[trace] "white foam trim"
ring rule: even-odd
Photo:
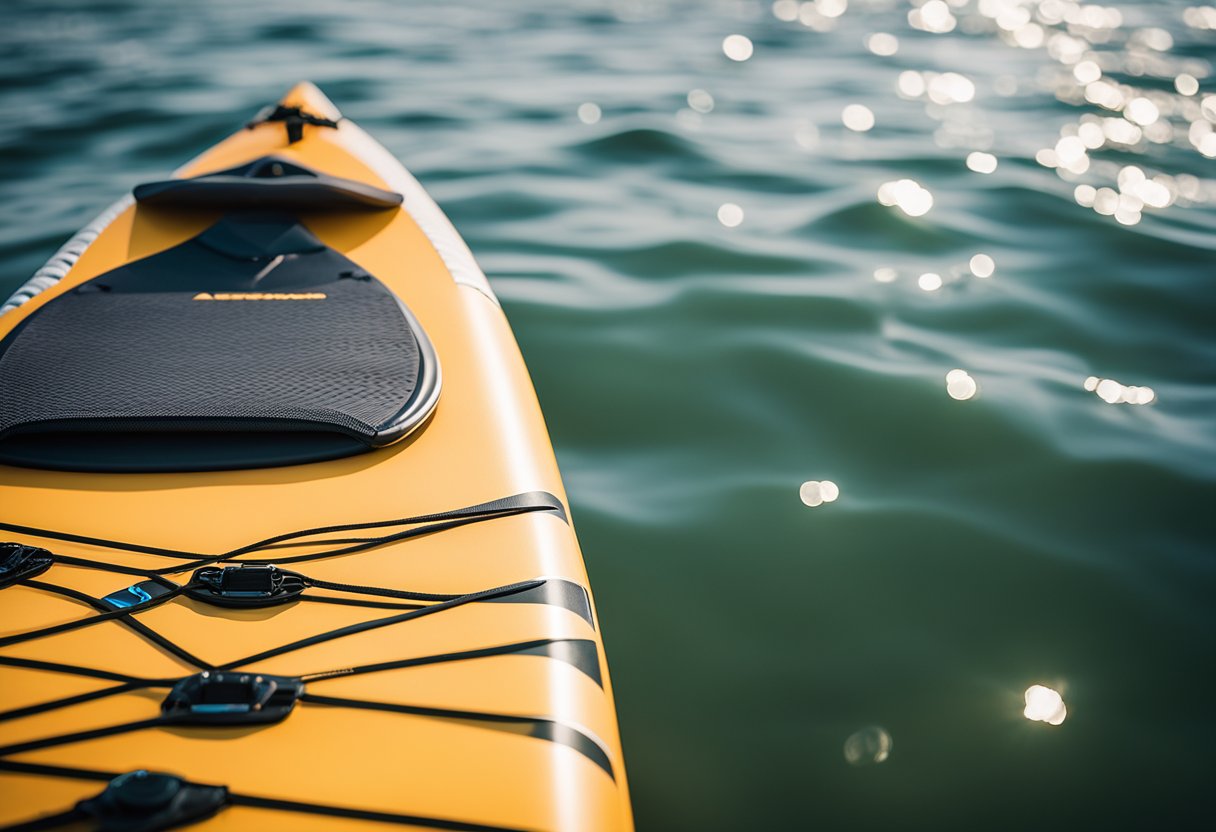
[[[84,252],[110,223],[135,202],[132,194],[128,194],[113,204],[87,224],[63,245],[31,278],[14,292],[0,307],[0,316],[20,306],[47,289],[55,285],[66,276]]]

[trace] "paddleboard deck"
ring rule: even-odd
[[[403,167],[310,84],[300,84],[255,124],[230,136],[163,181],[122,200],[64,249],[0,317],[0,459],[0,564],[0,781],[0,825],[121,829],[507,829],[626,830],[632,826],[625,771],[600,627],[554,454],[524,361],[490,286],[447,219]]]

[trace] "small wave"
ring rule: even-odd
[[[602,137],[579,143],[570,148],[574,152],[596,161],[647,163],[673,161],[706,160],[706,156],[689,140],[673,132],[655,128],[639,127],[622,130]]]

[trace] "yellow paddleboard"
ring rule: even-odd
[[[261,830],[424,829],[629,830],[632,826],[624,764],[600,630],[555,458],[525,365],[492,290],[455,230],[404,167],[307,83],[163,182],[144,184],[73,239],[0,313],[0,651],[0,828]]]

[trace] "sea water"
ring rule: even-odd
[[[410,167],[459,227],[491,279],[528,360],[568,486],[608,643],[638,824],[643,830],[1191,828],[1213,810],[1216,539],[1216,78],[1216,10],[1200,1],[1078,4],[1069,0],[816,0],[812,2],[479,2],[6,0],[0,17],[0,293],[17,286],[78,227],[137,182],[161,177],[307,77]]]

